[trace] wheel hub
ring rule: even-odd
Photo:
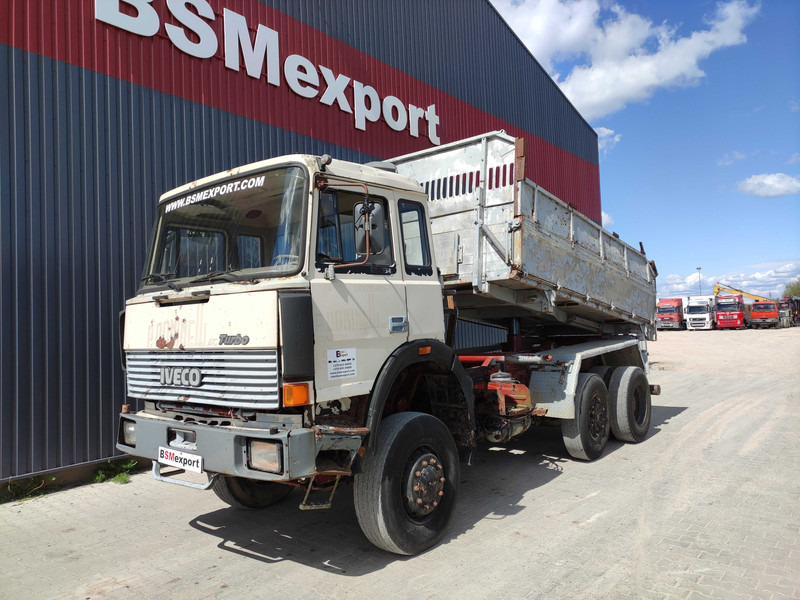
[[[607,412],[606,407],[598,395],[594,395],[589,404],[588,425],[589,433],[594,440],[600,439],[603,435],[606,429],[607,423]]]
[[[435,511],[441,502],[443,495],[446,480],[443,467],[437,456],[431,453],[424,453],[411,462],[405,478],[406,483],[404,499],[410,515],[419,517],[428,515]]]

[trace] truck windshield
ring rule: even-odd
[[[658,307],[657,312],[659,314],[673,314],[677,312],[677,311],[676,307],[672,306],[667,306],[665,307]]]
[[[741,304],[737,302],[719,302],[718,305],[718,312],[724,312],[737,311],[742,310]]]
[[[767,304],[753,304],[752,309],[753,312],[757,312],[776,311],[776,306],[772,302]]]
[[[173,288],[217,280],[230,281],[284,276],[298,271],[303,261],[304,233],[304,207],[307,194],[307,178],[304,168],[287,167],[229,180],[191,191],[181,197],[161,203],[153,233],[150,252],[142,278],[143,285],[166,285]]]
[[[689,305],[686,311],[690,314],[705,314],[709,312],[707,305]]]

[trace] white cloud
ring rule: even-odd
[[[610,228],[615,222],[613,218],[609,214],[604,211],[601,211],[602,223],[602,227],[606,229]]]
[[[740,192],[761,197],[776,197],[800,193],[800,178],[781,173],[776,173],[772,174],[762,174],[752,176],[745,180],[738,183],[737,186]]]
[[[621,139],[622,135],[617,133],[613,130],[603,127],[597,127],[596,131],[598,135],[598,146],[599,150],[605,153],[614,148]]]
[[[562,89],[587,120],[597,119],[620,110],[630,103],[646,101],[660,89],[697,84],[705,75],[698,63],[720,48],[742,44],[747,40],[742,30],[759,11],[758,5],[752,6],[745,0],[733,0],[718,5],[716,14],[708,20],[708,28],[679,37],[677,28],[664,23],[655,25],[647,18],[628,11],[620,5],[598,0],[493,0],[493,4],[537,59],[559,83]],[[556,65],[562,61],[577,61],[570,71],[563,79]]]
[[[795,112],[800,111],[800,102],[794,99],[790,101],[790,108],[791,112]]]
[[[800,153],[794,153],[787,162],[788,165],[795,164],[799,162],[800,162]]]
[[[737,160],[743,160],[747,156],[737,151],[730,153],[731,154],[726,153],[723,158],[718,160],[717,163],[718,166],[729,166]]]
[[[724,285],[756,295],[776,298],[781,296],[786,285],[800,277],[800,259],[788,261],[776,261],[745,266],[740,270],[717,274],[701,272],[702,293],[706,295],[711,294],[715,283],[719,282]],[[699,294],[698,273],[695,271],[687,275],[672,274],[658,277],[657,281],[659,297],[671,297],[695,295]]]

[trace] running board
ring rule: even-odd
[[[158,462],[154,460],[152,463],[152,474],[153,478],[159,481],[170,483],[201,490],[206,490],[211,488],[216,483],[219,473],[208,474],[209,480],[206,484],[187,481],[174,478],[186,472],[184,469],[177,469],[165,475],[161,473],[161,469],[162,465]]]
[[[299,506],[299,510],[319,510],[331,508],[334,495],[342,475],[337,475],[335,483],[327,500],[322,502],[307,502],[312,489],[314,478],[311,477],[303,500]]]

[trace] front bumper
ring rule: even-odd
[[[142,412],[132,414],[121,414],[117,442],[117,449],[132,455],[158,461],[159,447],[165,447],[196,456],[202,457],[202,471],[211,474],[215,473],[265,481],[284,481],[300,479],[318,474],[317,458],[320,453],[332,448],[347,451],[352,461],[363,439],[358,435],[325,435],[311,428],[295,427],[285,423],[265,424],[261,423],[256,427],[245,427],[229,425],[210,425],[193,422],[189,423]],[[282,472],[272,473],[251,468],[248,463],[249,443],[251,439],[279,443],[282,451]],[[122,431],[123,421],[134,421],[136,429],[136,446],[125,445]],[[184,436],[175,436],[176,431],[193,433],[195,438],[191,443],[187,443]]]
[[[677,330],[682,329],[682,323],[674,321],[659,321],[656,325],[657,329],[675,329]]]

